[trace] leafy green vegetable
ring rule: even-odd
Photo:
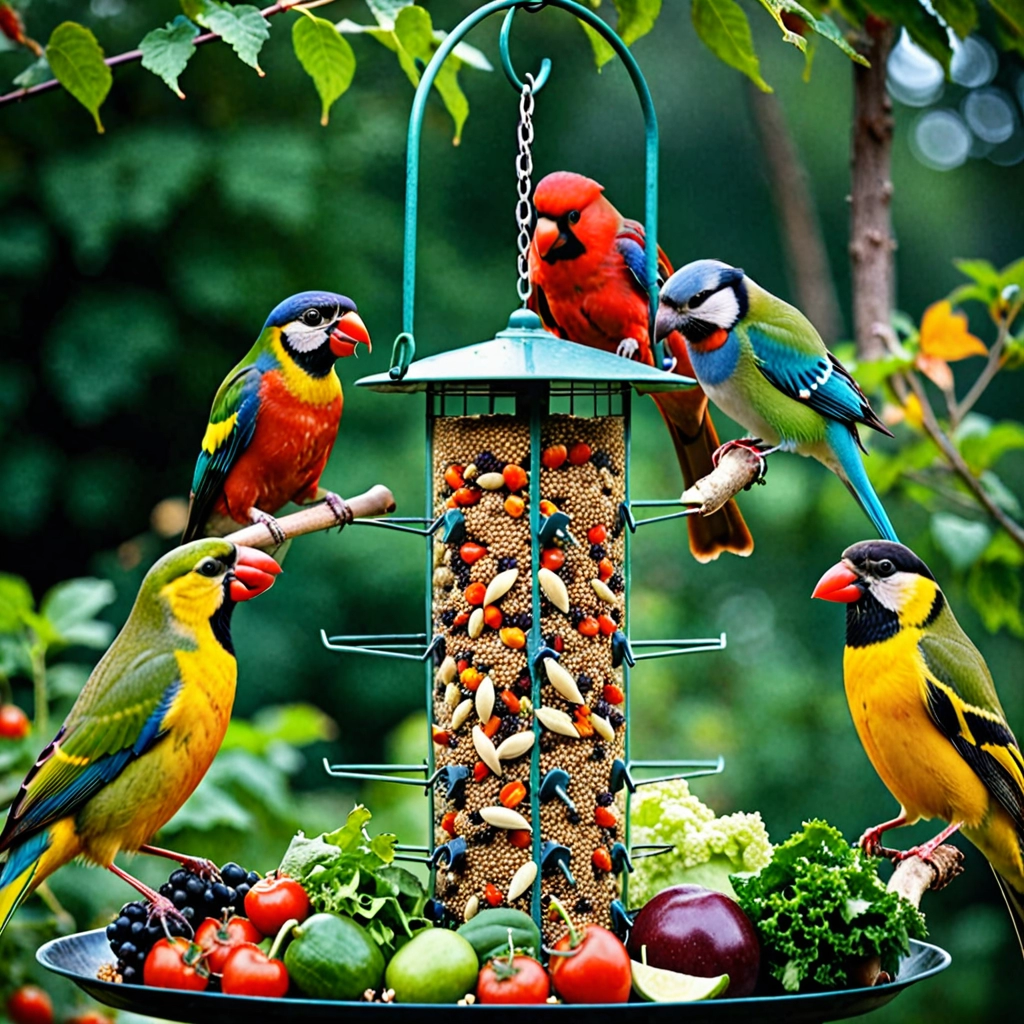
[[[759,814],[742,812],[720,817],[691,793],[685,779],[645,786],[633,798],[631,810],[632,839],[634,843],[671,845],[675,848],[670,852],[636,860],[634,873],[630,878],[630,898],[633,905],[641,905],[663,889],[676,884],[693,883],[733,895],[730,874],[757,871],[770,862],[772,849],[767,832]]]
[[[315,910],[348,915],[366,928],[388,957],[418,929],[427,924],[421,916],[427,897],[425,889],[413,874],[393,864],[396,836],[385,832],[371,838],[365,828],[371,817],[370,810],[358,804],[349,814],[345,825],[335,831],[310,839],[299,832],[292,840],[278,870],[303,884]]]
[[[926,930],[923,916],[907,899],[887,889],[877,873],[877,863],[846,842],[839,831],[822,820],[813,820],[775,849],[771,862],[754,876],[732,876],[738,903],[757,928],[762,945],[762,962],[788,992],[797,992],[807,981],[828,988],[841,988],[850,984],[850,972],[865,958],[879,956],[883,970],[895,975],[900,956],[908,951],[908,938],[924,938]]]

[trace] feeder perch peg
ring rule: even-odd
[[[465,515],[459,509],[450,509],[445,512],[443,519],[442,541],[446,543],[461,544],[466,535]]]
[[[621,900],[615,899],[609,904],[612,931],[624,942],[635,920],[637,912],[628,910]]]
[[[570,885],[575,886],[576,882],[569,866],[571,857],[571,851],[569,847],[551,840],[546,840],[541,847],[541,873],[545,875],[556,869],[561,871]]]
[[[634,869],[630,854],[624,844],[620,842],[615,842],[611,848],[610,853],[610,857],[614,874],[621,874],[624,870],[631,874]]]
[[[578,542],[568,529],[571,518],[567,513],[557,511],[548,516],[541,516],[538,532],[538,536],[542,547],[549,547],[555,544],[563,546],[567,544],[578,547]]]
[[[635,657],[628,638],[624,632],[616,629],[611,638],[611,646],[613,667],[618,668],[624,663],[630,667],[635,666]]]
[[[661,855],[673,851],[676,847],[672,844],[637,844],[632,847],[631,854],[632,860],[641,859]]]
[[[541,783],[538,793],[540,801],[546,803],[557,798],[565,804],[572,816],[578,814],[575,804],[569,796],[567,790],[570,783],[570,774],[563,769],[559,768],[553,768],[548,771]]]
[[[449,765],[438,770],[435,774],[434,782],[440,782],[445,788],[446,800],[453,800],[464,791],[470,770],[466,765]]]
[[[448,871],[460,871],[464,865],[468,848],[465,838],[461,837],[456,837],[434,850],[430,858],[430,865],[435,868],[440,867]]]

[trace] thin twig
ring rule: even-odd
[[[35,732],[41,736],[48,735],[48,699],[46,669],[46,646],[38,637],[30,649],[30,656],[33,684],[34,715],[33,726]]]
[[[284,0],[260,11],[265,19],[290,10],[305,9],[312,9],[335,2],[335,0]],[[27,88],[17,90],[0,96],[0,106],[19,101],[57,88],[60,84],[57,79],[52,79]],[[111,68],[141,60],[143,56],[141,50],[135,49],[105,59],[104,63]],[[196,47],[222,39],[218,33],[208,32],[197,36],[191,41]]]
[[[982,395],[989,384],[1002,367],[1005,347],[1009,337],[1009,317],[1000,323],[997,339],[990,350],[987,363],[962,401],[950,408],[952,423],[954,430]]]

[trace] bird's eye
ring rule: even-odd
[[[213,558],[206,558],[197,566],[197,570],[201,575],[211,578],[218,576],[222,571],[222,567],[220,562]]]
[[[888,577],[894,574],[896,570],[894,563],[888,559],[881,559],[876,566],[876,574],[881,577]]]
[[[579,221],[581,216],[580,211],[576,210],[571,210],[568,215],[568,222],[571,224],[575,224]]]
[[[315,308],[310,308],[302,314],[301,319],[305,324],[311,327],[319,326],[323,321],[323,317],[320,311]]]
[[[700,292],[693,296],[690,300],[689,305],[691,309],[701,306],[713,293],[713,290],[708,289]]]

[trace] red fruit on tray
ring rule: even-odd
[[[54,1016],[52,1001],[47,993],[35,985],[23,985],[15,990],[8,999],[6,1008],[8,1016],[14,1024],[53,1024]]]
[[[246,916],[263,935],[276,935],[284,923],[292,919],[301,922],[309,916],[311,909],[309,898],[299,883],[285,876],[269,876],[256,883],[246,895],[244,903]]]
[[[702,977],[713,977],[728,973],[730,980],[728,994],[731,999],[749,996],[756,986],[760,961],[760,947],[755,928],[736,902],[723,894],[695,885],[677,885],[660,892],[642,908],[629,933],[628,947],[632,958],[641,961],[641,947],[646,946],[646,958],[649,966]]]
[[[258,944],[264,937],[250,921],[245,918],[234,916],[225,921],[207,917],[195,932],[195,942],[207,953],[206,960],[209,969],[214,973],[219,974],[223,972],[225,962],[234,948],[245,943]]]
[[[629,954],[621,941],[610,931],[597,925],[589,924],[580,929],[574,929],[557,900],[552,900],[552,907],[565,918],[569,926],[569,932],[555,943],[549,966],[555,989],[565,1002],[578,1004],[621,1003],[628,1001],[632,985],[632,969]]]
[[[245,944],[235,948],[227,958],[222,977],[222,991],[228,995],[240,995],[270,998],[283,998],[289,989],[289,976],[284,963],[278,959],[271,959],[255,945]]]
[[[152,948],[146,958],[143,969],[143,979],[146,986],[194,991],[204,991],[208,986],[210,973],[205,961],[205,954],[201,947],[181,937],[161,939]]]
[[[477,984],[477,999],[482,1004],[544,1004],[550,994],[550,981],[547,973],[539,962],[527,956],[517,955],[511,958],[504,957],[493,960],[481,969]]]

